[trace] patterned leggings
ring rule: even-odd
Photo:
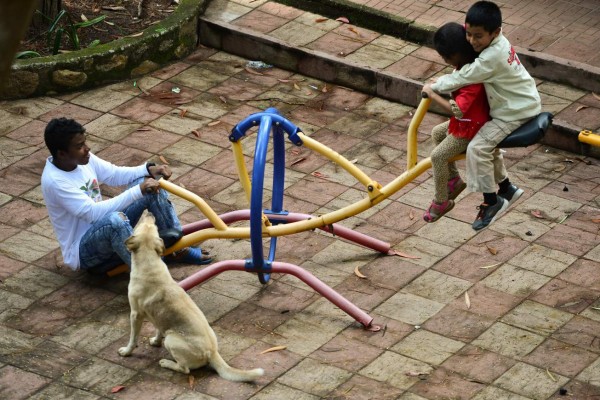
[[[447,162],[452,158],[460,154],[465,152],[470,141],[469,139],[457,138],[448,133],[449,120],[434,127],[431,135],[433,140],[436,145],[431,154],[434,183],[435,183],[434,200],[439,203],[444,202],[448,200],[448,192],[447,185],[449,180],[459,176],[455,162]]]

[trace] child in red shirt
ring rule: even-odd
[[[453,115],[450,120],[434,127],[432,131],[432,138],[436,144],[431,154],[432,167],[435,186],[434,199],[423,217],[426,222],[435,222],[454,207],[454,199],[466,188],[466,184],[462,181],[454,162],[448,162],[454,157],[465,152],[470,141],[484,124],[490,120],[488,102],[483,84],[474,84],[462,87],[453,92],[451,100],[447,100],[434,92],[429,84],[423,86],[423,92],[445,110]],[[457,23],[452,22],[444,25],[435,32],[434,39],[434,46],[436,50],[445,61],[459,70],[466,64],[473,62],[478,55],[466,39],[466,33],[464,27]]]

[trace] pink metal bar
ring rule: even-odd
[[[292,275],[301,280],[313,289],[345,312],[365,327],[377,331],[379,327],[371,325],[373,318],[309,272],[298,266],[292,264],[280,262],[273,262],[271,272],[274,273],[283,273]],[[207,280],[225,271],[233,270],[240,271],[256,272],[245,268],[245,260],[225,260],[211,265],[181,281],[179,285],[186,291]]]
[[[391,247],[389,243],[380,240],[337,224],[333,224],[332,228],[329,226],[325,226],[318,228],[345,239],[382,253],[388,254]],[[250,209],[239,210],[226,213],[218,216],[227,224],[243,220],[249,220],[250,216]],[[295,222],[309,219],[315,217],[308,214],[295,213],[291,212],[286,215],[266,215],[272,220],[283,220],[287,222]],[[185,225],[182,229],[184,235],[204,229],[213,227],[209,219],[200,221]]]

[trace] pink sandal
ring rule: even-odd
[[[452,200],[456,199],[462,191],[466,188],[466,183],[458,176],[456,177],[449,180],[447,185],[448,191],[448,197],[451,201]]]
[[[428,209],[423,215],[423,219],[428,223],[432,223],[436,221],[448,212],[453,209],[454,205],[455,204],[453,200],[448,200],[440,204],[439,204],[434,201],[432,201]]]

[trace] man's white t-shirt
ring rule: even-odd
[[[79,245],[82,237],[92,224],[111,212],[123,210],[136,200],[141,199],[143,195],[138,185],[131,187],[116,197],[103,201],[100,189],[100,183],[112,186],[126,185],[139,178],[147,175],[146,164],[135,167],[124,167],[116,166],[90,153],[90,162],[85,165],[78,165],[73,171],[64,171],[56,167],[52,162],[52,156],[47,159],[41,179],[42,192],[53,228],[60,245],[65,265],[74,270],[79,269]]]

